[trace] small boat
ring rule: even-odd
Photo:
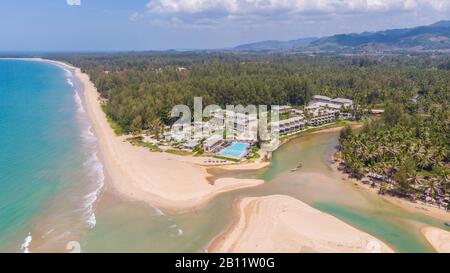
[[[302,166],[302,163],[298,163],[300,164],[295,168],[290,170],[292,171],[290,172],[294,172],[301,168],[302,168],[303,164]]]

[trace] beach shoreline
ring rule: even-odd
[[[362,183],[360,180],[350,177],[350,175],[338,170],[338,166],[341,162],[336,160],[333,156],[331,167],[333,171],[340,175],[342,180],[347,183],[351,183],[357,188],[368,193],[376,195],[382,199],[390,203],[400,207],[410,212],[414,213],[418,213],[422,214],[445,221],[450,221],[450,212],[436,207],[429,204],[415,202],[402,198],[386,194],[382,195],[378,194],[378,187],[371,187],[370,185]]]
[[[436,251],[436,252],[441,253],[450,253],[450,232],[448,231],[433,227],[430,226],[426,226],[421,229],[421,232],[423,235]]]
[[[315,209],[297,199],[283,195],[273,195],[261,197],[248,197],[240,200],[234,207],[238,212],[239,218],[221,234],[214,239],[207,248],[207,252],[228,253],[247,253],[251,252],[266,253],[272,252],[283,253],[308,253],[312,252],[335,253],[341,252],[354,253],[358,252],[367,253],[375,252],[392,253],[392,249],[380,240],[351,226],[332,216]]]
[[[98,139],[100,148],[100,157],[107,173],[107,182],[111,187],[122,198],[143,202],[159,209],[175,213],[182,213],[200,209],[205,206],[216,196],[222,193],[260,185],[265,182],[257,179],[246,179],[224,178],[218,179],[212,186],[208,180],[207,168],[198,164],[198,158],[181,156],[165,153],[152,153],[142,147],[136,147],[127,142],[124,136],[116,136],[107,121],[105,113],[101,109],[98,92],[88,76],[79,69],[63,62],[37,58],[25,58],[19,59],[11,58],[17,60],[40,61],[60,66],[73,71],[84,87],[82,99],[96,135]],[[244,163],[243,168],[249,168]],[[174,168],[180,171],[173,172]]]
[[[227,170],[256,170],[269,166],[271,162],[261,162],[245,164],[234,164],[223,166],[201,166],[202,158],[164,153],[149,152],[146,148],[133,146],[127,141],[125,136],[116,136],[109,124],[103,111],[100,106],[100,97],[95,87],[86,74],[82,73],[80,69],[61,62],[42,59],[26,59],[54,64],[71,70],[83,85],[84,89],[82,100],[99,142],[100,150],[99,157],[105,168],[106,184],[109,190],[113,191],[117,197],[132,200],[171,213],[183,213],[202,209],[216,196],[223,193],[261,185],[265,181],[256,179],[217,178],[212,185],[208,179],[209,175],[207,170],[212,167]],[[258,252],[267,250],[241,240],[242,235],[231,235],[237,232],[232,232],[240,222],[252,217],[257,218],[264,225],[269,225],[281,212],[276,210],[281,205],[285,204],[293,218],[302,209],[308,211],[313,208],[296,199],[300,203],[296,203],[292,200],[287,200],[288,196],[266,196],[258,198],[250,198],[246,201],[240,200],[235,206],[233,213],[235,220],[211,242],[207,250],[211,252],[234,251]],[[295,245],[288,244],[288,238],[276,236],[266,236],[275,244],[266,246],[268,250],[279,252],[298,252],[298,245],[305,252],[364,252],[363,247],[350,242],[345,249],[340,247],[341,242],[337,236],[332,239],[335,248],[323,245],[316,249],[301,240],[302,235]],[[377,239],[342,222],[348,229],[349,234],[362,238]],[[311,219],[320,219],[324,217],[329,217],[322,224],[334,223],[339,220],[328,214],[318,211],[321,216],[314,215]],[[295,229],[297,235],[302,233],[304,228],[300,222],[288,224],[288,229]],[[306,135],[327,132],[337,132],[345,125],[310,132]],[[266,207],[266,201],[270,204],[267,214],[257,216],[261,207]],[[327,231],[314,233],[318,241],[324,240],[321,236],[327,235]],[[227,248],[219,242],[225,240],[229,242],[233,241],[233,247]],[[291,140],[305,135],[299,134],[286,139],[283,144]],[[286,244],[292,248],[277,248],[279,243]],[[382,244],[385,252],[393,252],[390,248]],[[258,228],[254,227],[252,232],[257,232]],[[320,224],[316,229],[321,230]]]
[[[254,179],[219,178],[212,186],[207,179],[208,175],[207,168],[198,164],[198,158],[186,156],[181,156],[165,153],[153,153],[142,147],[135,147],[125,141],[125,138],[116,136],[106,120],[105,114],[101,109],[99,102],[99,94],[87,75],[76,69],[76,75],[84,85],[84,100],[87,112],[92,122],[99,141],[103,162],[113,188],[123,197],[136,201],[140,201],[162,210],[177,213],[182,213],[200,209],[204,207],[216,196],[222,193],[250,187],[254,187],[263,184],[264,180]],[[260,169],[268,166],[271,162],[261,163],[245,164],[224,166],[225,169],[240,170]],[[268,221],[276,215],[271,214],[266,217]],[[323,131],[340,130],[335,128],[328,128]],[[360,231],[346,224],[356,233]],[[259,251],[256,247],[249,251]],[[322,214],[334,218],[330,215],[319,212]],[[172,172],[175,168],[178,172]],[[308,209],[312,208],[305,204]],[[145,179],[149,177],[153,179]]]

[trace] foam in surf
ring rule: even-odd
[[[29,247],[32,241],[32,238],[31,231],[26,238],[24,240],[23,244],[21,245],[21,249],[23,253],[31,253],[29,249]]]
[[[105,176],[104,175],[104,169],[102,164],[98,157],[98,140],[93,131],[92,130],[92,125],[87,115],[80,95],[78,90],[74,89],[74,99],[76,103],[78,119],[83,128],[80,135],[83,145],[88,153],[86,156],[86,161],[82,164],[86,169],[88,176],[92,183],[92,184],[88,186],[89,192],[83,196],[82,207],[86,220],[85,220],[90,229],[94,228],[96,224],[95,208],[94,207],[104,185]],[[71,71],[65,69],[66,73]]]

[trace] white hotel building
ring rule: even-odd
[[[338,98],[332,99],[325,96],[315,95],[309,105],[305,108],[311,115],[310,119],[308,120],[308,124],[312,126],[319,126],[325,124],[330,123],[334,121],[338,118],[343,119],[349,119],[353,118],[352,114],[346,111],[354,107],[353,101],[349,99],[342,98]]]

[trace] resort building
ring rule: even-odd
[[[304,118],[299,116],[295,117],[294,117],[276,122],[272,122],[271,125],[274,129],[274,133],[278,133],[280,135],[285,135],[295,133],[299,131],[301,131],[305,129],[305,125]]]
[[[174,124],[172,127],[171,131],[165,134],[164,135],[165,139],[167,140],[179,142],[184,141],[191,138],[191,132],[190,128],[186,127],[186,125],[182,124]]]
[[[222,146],[224,143],[222,136],[218,135],[213,135],[205,140],[204,143],[204,150],[209,153],[214,153],[218,151]]]
[[[200,140],[193,139],[188,141],[184,144],[183,143],[182,149],[191,150],[192,150],[197,146],[198,146],[200,142],[198,141]]]
[[[319,95],[315,95],[312,100],[311,103],[321,102],[324,103],[330,103],[332,99],[326,96]]]
[[[371,114],[376,115],[380,115],[384,113],[384,109],[371,109],[370,112]]]
[[[249,154],[251,146],[255,144],[258,139],[258,115],[227,110],[218,110],[212,113],[212,117],[209,121],[203,122],[195,122],[191,124],[191,130],[187,130],[181,125],[170,133],[165,133],[164,136],[172,141],[179,141],[183,140],[186,142],[180,147],[183,149],[192,150],[199,145],[201,139],[206,139],[203,143],[203,148],[206,153],[239,159],[243,158]],[[334,99],[324,96],[317,95],[313,97],[311,103],[302,110],[287,105],[281,106],[273,106],[272,110],[278,111],[280,120],[275,121],[270,112],[266,112],[269,123],[267,128],[273,136],[267,141],[264,137],[259,136],[266,141],[260,144],[268,149],[265,151],[273,151],[278,145],[276,136],[284,136],[294,134],[305,130],[307,125],[315,127],[335,122],[338,119],[349,119],[353,118],[352,111],[350,111],[354,106],[353,101],[349,99],[339,98]],[[230,131],[227,132],[227,139],[223,138],[224,130],[228,130],[231,128],[232,137],[229,135]]]
[[[313,126],[319,126],[324,124],[331,123],[335,121],[337,117],[337,114],[339,114],[339,110],[333,109],[318,109],[311,113],[314,115],[308,121],[308,125]]]
[[[335,104],[346,107],[352,107],[353,105],[353,101],[349,99],[341,98],[334,98],[336,99],[332,99],[331,102],[333,104]]]
[[[352,113],[349,110],[353,108],[354,104],[352,100],[343,98],[338,98],[332,99],[325,96],[315,95],[309,105],[305,109],[313,115],[307,123],[311,126],[319,126],[327,123],[334,122],[337,118],[342,119],[352,119],[353,117]]]
[[[283,113],[290,112],[293,108],[291,106],[285,105],[283,106],[273,106],[272,109],[274,111],[278,111],[279,113]]]
[[[232,127],[235,134],[235,139],[245,141],[256,140],[256,134],[258,126],[258,119],[256,114],[237,113],[232,111],[226,110],[222,110],[214,113],[213,118],[215,124],[221,124],[226,125]],[[226,124],[227,121],[230,124]]]
[[[329,105],[329,107],[334,108],[338,107],[339,108],[343,106],[346,107],[352,107],[353,105],[353,101],[349,99],[343,98],[337,98],[333,99],[325,96],[317,95],[315,97],[314,95],[310,103],[310,106],[315,104],[318,103],[324,105]]]

